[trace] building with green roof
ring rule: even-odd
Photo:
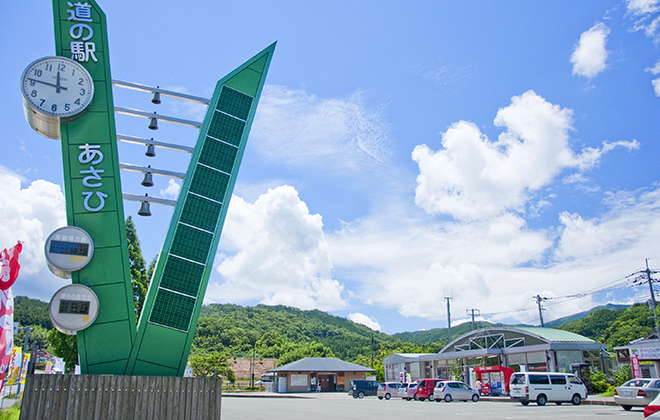
[[[411,380],[430,378],[452,378],[451,368],[459,362],[464,374],[468,373],[470,368],[485,366],[503,366],[512,368],[517,371],[535,371],[572,372],[571,365],[588,363],[595,370],[603,371],[606,366],[605,354],[606,346],[586,337],[574,333],[556,329],[539,327],[509,327],[503,326],[475,330],[458,337],[447,345],[439,353],[423,354],[394,354],[385,358],[383,362],[386,381],[399,380],[401,373],[408,374]]]

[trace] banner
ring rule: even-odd
[[[13,351],[11,357],[7,378],[6,385],[14,385],[18,383],[19,376],[20,372],[22,357],[22,349],[19,347],[13,347]]]
[[[633,378],[642,378],[642,374],[641,369],[639,363],[639,359],[637,353],[638,353],[638,349],[630,349],[631,353],[630,357],[631,363],[632,368]]]
[[[22,243],[19,241],[15,246],[9,249],[4,249],[0,255],[0,290],[8,290],[17,278],[20,267],[18,261],[20,252],[22,251]]]
[[[0,390],[2,390],[5,374],[12,358],[13,342],[13,319],[14,307],[13,296],[11,288],[4,290],[0,290]]]

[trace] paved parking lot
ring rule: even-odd
[[[222,420],[264,419],[285,420],[313,420],[317,418],[350,419],[395,420],[416,418],[488,420],[525,419],[541,420],[574,419],[586,420],[607,418],[642,419],[644,414],[640,408],[627,412],[617,406],[589,405],[574,406],[565,404],[558,406],[552,403],[542,407],[531,404],[525,407],[518,403],[481,401],[477,403],[454,402],[450,403],[423,402],[394,399],[387,401],[371,397],[356,400],[346,396],[338,396],[334,398],[239,398],[223,395],[222,408]]]

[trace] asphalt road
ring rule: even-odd
[[[359,400],[348,398],[329,399],[299,398],[236,398],[223,396],[222,405],[222,420],[258,420],[262,419],[281,420],[353,419],[395,420],[418,418],[439,419],[501,420],[508,419],[556,420],[561,419],[574,419],[585,420],[610,418],[615,419],[643,419],[643,409],[637,409],[627,412],[616,406],[586,405],[575,406],[564,404],[560,406],[551,404],[541,407],[531,404],[525,407],[520,404],[509,402],[456,402],[446,403],[407,401],[396,399],[387,401],[369,397]]]

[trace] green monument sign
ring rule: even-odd
[[[55,274],[71,277],[73,283],[88,287],[89,292],[98,298],[98,313],[95,321],[81,319],[84,329],[77,331],[81,373],[89,374],[179,376],[183,375],[222,228],[240,164],[275,45],[271,45],[219,81],[209,105],[145,302],[139,323],[136,327],[122,199],[105,15],[94,0],[78,1],[53,0],[55,26],[56,56],[37,60],[26,68],[21,81],[26,119],[37,132],[48,137],[61,139],[68,225],[79,229],[91,239],[78,240],[76,235],[54,234],[47,251],[55,262]],[[84,316],[85,299],[69,295],[56,297],[66,303],[67,317]],[[71,261],[60,262],[64,254]]]
[[[206,288],[227,210],[258,102],[275,46],[268,47],[218,82],[207,112],[182,188],[139,322],[136,342],[131,355],[127,373],[134,375],[153,375],[162,376],[183,375]]]

